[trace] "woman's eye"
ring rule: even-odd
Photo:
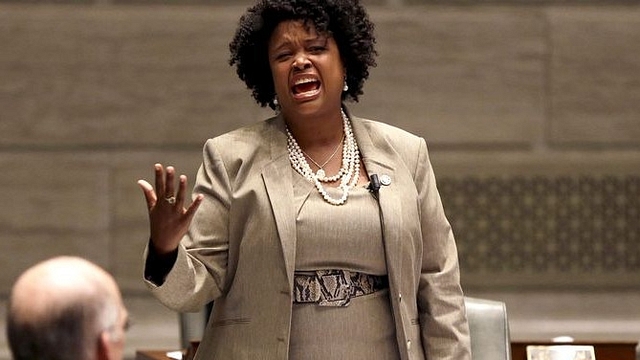
[[[287,52],[283,53],[276,54],[275,59],[278,60],[285,60],[290,57],[291,54]]]
[[[326,48],[323,46],[314,46],[310,48],[310,51],[313,53],[319,53],[325,50]]]

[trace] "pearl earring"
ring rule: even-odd
[[[347,92],[349,89],[349,87],[345,78],[343,89],[343,92]]]
[[[278,96],[274,97],[273,101],[273,105],[276,107],[280,106],[279,105],[279,103],[277,97]]]

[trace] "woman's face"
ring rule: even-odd
[[[307,26],[301,21],[284,21],[276,27],[269,41],[268,52],[270,66],[279,104],[284,115],[297,117],[313,115],[318,116],[329,115],[341,107],[341,96],[345,74],[344,66],[335,40],[331,37],[317,33],[312,25]]]

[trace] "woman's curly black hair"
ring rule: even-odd
[[[348,91],[342,93],[342,100],[349,98],[357,102],[365,81],[369,75],[369,67],[376,66],[375,58],[377,54],[375,47],[374,26],[363,7],[358,0],[260,0],[241,17],[234,37],[229,46],[231,54],[229,63],[236,66],[236,71],[240,79],[244,81],[257,102],[263,107],[268,105],[274,109],[273,99],[276,95],[268,59],[268,44],[271,34],[280,22],[288,20],[301,20],[313,25],[318,33],[331,35],[336,42],[346,68]]]

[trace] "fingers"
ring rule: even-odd
[[[187,177],[184,175],[180,175],[179,180],[179,186],[178,191],[176,195],[176,204],[180,207],[182,207],[184,203],[186,191]]]
[[[157,162],[154,166],[155,170],[155,186],[158,198],[164,198],[165,194],[164,195],[165,186],[164,171],[162,165],[158,163]]]
[[[138,184],[141,188],[143,192],[149,209],[150,209],[155,205],[157,201],[157,197],[155,192],[151,184],[144,180],[138,180]]]
[[[144,192],[150,209],[158,202],[158,199],[163,200],[169,205],[179,209],[183,209],[183,205],[185,201],[187,181],[187,177],[184,175],[180,175],[178,179],[178,188],[177,193],[175,187],[175,180],[176,174],[174,166],[168,166],[164,169],[162,164],[157,163],[154,165],[155,177],[155,190],[146,180],[139,180],[138,183]]]
[[[164,184],[163,193],[163,197],[166,199],[171,198],[175,196],[175,187],[174,183],[175,171],[174,167],[170,166],[167,166],[166,171],[166,178]]]
[[[154,165],[155,177],[155,189],[150,183],[145,180],[138,180],[137,183],[143,191],[148,206],[150,226],[150,236],[154,243],[158,248],[175,249],[177,244],[189,227],[197,209],[203,201],[204,195],[200,194],[196,196],[191,204],[185,210],[184,205],[187,192],[187,177],[181,174],[178,178],[177,193],[176,190],[175,180],[176,175],[175,170],[172,166],[167,166],[166,169],[159,163]]]
[[[202,194],[198,194],[196,197],[187,209],[185,213],[185,216],[191,221],[196,211],[200,205],[204,197]]]
[[[155,175],[155,187],[158,198],[162,199],[166,199],[175,196],[175,185],[174,187],[175,168],[172,166],[167,166],[165,170],[162,165],[163,164],[157,163],[154,165]]]

